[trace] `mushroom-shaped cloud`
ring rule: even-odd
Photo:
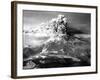
[[[60,14],[59,16],[58,14],[58,19],[62,19],[66,16]]]
[[[62,15],[58,15],[57,19],[57,23],[61,23],[62,22],[64,17],[66,16]]]

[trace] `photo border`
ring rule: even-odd
[[[65,4],[51,3],[47,3],[33,2],[18,1],[12,1],[11,4],[11,77],[16,79],[19,78],[28,78],[35,77],[33,78],[38,77],[43,77],[58,76],[73,75],[88,74],[93,74],[98,72],[98,66],[97,68],[98,64],[97,66],[98,62],[98,56],[97,58],[98,53],[97,55],[98,46],[97,48],[98,40],[98,31],[97,33],[98,27],[97,28],[98,21],[98,17],[97,16],[98,16],[97,12],[98,14],[98,10],[97,6],[93,6],[83,5],[79,5]],[[96,33],[95,32],[96,36],[96,71],[92,72],[88,72],[76,73],[70,73],[56,74],[44,75],[40,75],[26,76],[17,76],[17,4],[27,4],[42,5],[47,5],[48,7],[48,5],[52,6],[67,7],[72,7],[87,8],[92,8],[96,9]]]

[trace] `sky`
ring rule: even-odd
[[[27,10],[23,10],[23,23],[24,27],[23,25],[24,28],[22,29],[27,29],[25,30],[37,27],[39,24],[48,22],[49,21],[54,18],[58,18],[56,17],[60,14],[65,16],[68,20],[69,26],[83,30],[88,33],[90,33],[90,25],[91,15],[88,13],[78,13],[64,12],[49,11],[41,11]]]
[[[36,26],[38,30],[39,28],[39,24],[43,23],[47,23],[47,22],[52,20],[53,19],[58,17],[58,15],[63,15],[67,18],[68,22],[69,25],[67,26],[72,27],[73,27],[84,31],[89,34],[90,32],[90,22],[91,24],[90,19],[91,21],[90,16],[92,15],[85,13],[78,13],[64,12],[60,12],[44,11],[37,11],[27,10],[23,10],[23,28],[24,30],[28,30],[28,31],[36,28]],[[30,33],[26,34],[25,32],[24,37],[23,41],[24,39],[23,43],[24,41],[24,46],[31,45],[33,47],[39,46],[43,44],[48,38],[49,37],[47,33],[39,32],[37,33]]]

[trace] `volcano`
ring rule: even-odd
[[[78,30],[70,28],[70,29],[68,28],[66,18],[62,15],[61,15],[55,20],[51,20],[53,21],[49,23],[49,28],[47,25],[47,29],[45,26],[45,30],[50,31],[52,32],[49,39],[48,39],[40,46],[35,48],[35,51],[34,48],[30,47],[27,48],[27,52],[24,47],[23,55],[25,56],[25,59],[23,56],[24,61],[23,63],[24,69],[28,69],[41,68],[51,68],[66,67],[83,66],[88,66],[92,65],[90,63],[91,56],[90,55],[90,36],[86,37],[88,34],[85,34]],[[27,58],[26,59],[26,54],[27,56],[29,53],[29,57],[28,55]],[[76,37],[73,35],[77,35],[77,37]],[[81,35],[81,36],[79,35],[80,33]],[[26,52],[28,53],[25,53]],[[36,52],[38,53],[35,53]]]

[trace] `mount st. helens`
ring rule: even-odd
[[[24,39],[24,43],[23,48],[24,46],[23,53],[23,63],[24,69],[44,68],[48,68],[63,67],[83,66],[89,66],[90,64],[90,58],[91,60],[90,51],[90,36],[89,34],[85,34],[83,31],[73,28],[69,27],[68,25],[68,21],[66,17],[63,16],[65,15],[58,15],[58,17],[51,20],[45,23],[43,23],[39,25],[34,29],[29,30],[27,31],[23,31]]]

